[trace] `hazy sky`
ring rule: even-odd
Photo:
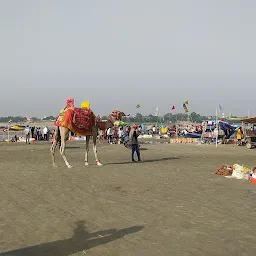
[[[256,115],[255,105],[256,97],[256,76],[255,72],[256,52],[256,36],[255,32],[256,16],[256,0],[97,0],[0,0],[0,87],[1,91],[0,116],[15,115],[32,116],[57,115],[64,105],[67,97],[74,97],[78,107],[82,101],[89,100],[96,115],[108,114],[113,109],[119,109],[132,114],[136,113],[136,104],[142,105],[140,111],[145,114],[154,113],[156,106],[160,108],[160,114],[167,113],[172,105],[176,106],[177,111],[182,111],[182,102],[188,99],[190,104],[190,110],[209,115],[215,113],[215,108],[220,104],[232,114],[246,115],[249,108],[252,115]]]

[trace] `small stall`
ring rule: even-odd
[[[216,142],[216,138],[218,135],[218,141],[221,143],[227,143],[227,141],[232,142],[231,137],[235,132],[235,127],[227,122],[222,121],[218,121],[218,127],[217,129],[216,121],[214,120],[210,121],[205,121],[202,123],[203,129],[202,137],[201,138],[203,143],[209,143]]]
[[[247,149],[251,149],[255,147],[256,147],[256,117],[252,118],[248,118],[240,120],[242,121],[243,139],[243,140],[245,144]]]

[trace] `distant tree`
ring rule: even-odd
[[[151,113],[147,118],[148,122],[151,123],[155,123],[159,120],[157,116],[153,116]]]
[[[16,116],[17,117],[11,116],[7,116],[9,117],[0,117],[0,122],[6,123],[10,121],[10,120],[15,123],[20,122],[24,122],[28,119],[26,117]]]
[[[164,120],[169,122],[172,121],[173,117],[172,113],[168,113],[163,116]]]
[[[40,119],[36,117],[31,117],[31,119],[33,122],[37,122],[41,120]]]
[[[141,113],[137,113],[135,117],[135,121],[140,123],[143,122],[143,115]]]
[[[128,118],[127,116],[127,121],[128,123],[132,123],[135,122],[135,117],[129,116]]]

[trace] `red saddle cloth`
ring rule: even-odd
[[[75,108],[74,111],[73,121],[74,125],[80,129],[84,129],[88,127],[88,126],[92,126],[93,122],[93,116],[94,116],[91,110],[83,109],[79,108]]]
[[[90,110],[83,109],[79,108],[72,108],[65,110],[57,119],[55,123],[56,126],[60,126],[69,128],[71,131],[77,135],[84,136],[88,135],[92,135],[92,126],[97,124],[96,123],[96,118],[92,111]]]

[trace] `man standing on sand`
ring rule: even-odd
[[[130,131],[129,135],[130,143],[132,147],[132,161],[135,162],[134,157],[134,153],[136,152],[138,160],[139,161],[141,161],[139,145],[138,140],[138,136],[140,135],[138,129],[138,125],[136,124],[134,124],[132,129]]]
[[[46,125],[43,130],[44,140],[47,141],[48,139],[48,128]]]
[[[238,146],[242,146],[243,132],[241,127],[239,127],[239,129],[237,131],[237,136]]]
[[[110,144],[112,144],[112,136],[113,138],[112,128],[108,128],[107,133],[107,137],[109,145]]]
[[[31,137],[34,138],[35,127],[31,127]]]
[[[27,143],[30,144],[30,128],[28,124],[25,129],[26,143],[27,145]]]

